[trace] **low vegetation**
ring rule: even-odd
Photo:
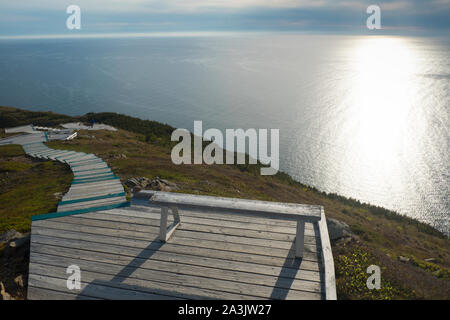
[[[48,113],[48,120],[42,112],[38,119],[33,112],[27,121],[28,111],[0,107],[0,119],[6,113],[16,120],[7,126],[27,124],[33,119],[47,125],[56,119],[90,122],[90,119],[117,127],[118,132],[81,130],[77,139],[70,141],[54,141],[46,144],[53,148],[94,153],[106,161],[123,182],[132,177],[165,178],[177,184],[181,192],[323,205],[327,216],[347,223],[356,236],[350,243],[339,242],[333,245],[337,280],[338,297],[344,299],[450,299],[450,281],[448,276],[450,265],[450,242],[447,237],[430,226],[382,208],[362,203],[333,194],[327,194],[295,181],[284,172],[273,176],[260,176],[258,165],[239,166],[235,165],[174,165],[170,159],[170,134],[174,128],[163,124],[111,113],[89,114],[78,117],[70,117]],[[5,182],[0,189],[0,232],[9,228],[19,228],[22,232],[28,229],[30,216],[40,212],[45,213],[55,209],[57,201],[48,197],[54,193],[65,191],[70,183],[71,175],[69,169],[55,162],[35,162],[19,154],[21,147],[0,147],[0,152],[11,155],[2,157],[1,161],[24,163],[31,166],[22,165],[0,164],[0,176]],[[377,291],[367,289],[365,283],[368,276],[365,272],[369,264],[379,265],[382,269],[382,289]],[[47,190],[45,196],[30,186],[38,185]],[[10,177],[20,177],[24,182],[17,184]],[[408,257],[410,262],[400,262],[398,256]],[[426,258],[434,258],[436,262],[425,262]],[[26,182],[31,188],[21,188]],[[4,184],[10,187],[2,189]],[[39,175],[32,174],[39,170]],[[7,190],[9,195],[3,195]]]
[[[22,148],[16,145],[0,146],[0,234],[8,230],[13,229],[20,232],[29,232],[31,224],[31,216],[55,211],[59,200],[58,195],[63,191],[67,190],[70,185],[73,176],[70,170],[65,166],[59,163],[51,161],[37,161],[26,157]]]

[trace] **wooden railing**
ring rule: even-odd
[[[303,257],[304,238],[305,222],[317,222],[321,220],[323,206],[308,205],[291,203],[274,202],[233,198],[216,197],[187,194],[153,191],[141,191],[137,197],[147,199],[151,203],[161,207],[160,240],[164,242],[168,240],[172,235],[181,222],[177,209],[193,209],[208,210],[209,214],[220,213],[233,214],[260,217],[272,219],[295,221],[297,222],[295,243],[295,257]],[[167,221],[170,209],[174,217],[174,222],[167,228]]]

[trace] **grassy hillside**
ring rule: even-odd
[[[132,177],[144,176],[151,178],[158,176],[176,183],[182,192],[323,205],[327,216],[346,222],[359,240],[334,244],[333,249],[336,267],[338,297],[348,299],[403,299],[407,298],[450,299],[450,242],[446,236],[427,225],[382,208],[365,204],[333,194],[325,194],[295,181],[282,172],[274,176],[260,176],[258,165],[239,166],[235,165],[174,165],[170,158],[170,135],[173,129],[167,125],[111,113],[88,114],[80,117],[69,117],[52,113],[34,112],[0,107],[0,119],[6,117],[12,121],[5,126],[23,125],[32,122],[36,124],[57,125],[59,121],[89,121],[93,118],[98,122],[109,124],[119,128],[118,132],[98,131],[80,131],[78,138],[72,141],[58,141],[47,143],[51,148],[73,150],[94,153],[106,161],[123,182]],[[35,191],[18,189],[14,197],[9,197],[7,202],[0,200],[0,226],[15,227],[14,221],[2,224],[11,207],[23,220],[17,225],[26,229],[25,222],[32,214],[54,210],[55,202],[49,201]],[[70,171],[60,165],[40,168],[53,171],[54,180],[48,180],[49,187],[60,192],[67,190],[70,182]],[[372,264],[380,265],[382,272],[382,290],[367,290],[365,269]],[[35,166],[39,165],[24,157],[16,147],[15,152],[0,159],[3,163],[5,157],[8,163],[20,163],[19,159],[25,159]],[[24,200],[30,197],[41,204],[38,210],[25,205]],[[398,260],[399,255],[411,258],[408,264]],[[28,169],[20,170],[12,174],[26,176]],[[12,164],[5,164],[4,170],[9,174]],[[424,258],[436,258],[436,263],[425,262]],[[42,183],[42,179],[29,177],[35,183]],[[4,147],[0,147],[0,155],[8,152]],[[6,182],[10,181],[9,176],[1,176]]]
[[[0,234],[10,229],[14,229],[20,232],[29,232],[31,225],[31,216],[55,211],[62,191],[67,190],[71,183],[73,176],[69,168],[61,163],[50,161],[37,161],[25,156],[23,149],[17,145],[10,145],[8,146],[0,146]]]

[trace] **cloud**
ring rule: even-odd
[[[115,32],[206,31],[250,29],[279,30],[304,30],[309,28],[332,29],[364,28],[367,16],[366,8],[375,2],[382,8],[382,23],[386,30],[398,30],[402,27],[406,30],[434,28],[450,28],[450,0],[320,0],[42,0],[38,1],[20,0],[0,0],[0,34],[27,34],[37,32],[61,33],[65,31],[66,8],[72,4],[80,5],[82,13],[82,23],[89,28],[83,28],[82,32]]]
[[[365,8],[374,1],[364,0],[42,0],[38,1],[16,0],[12,1],[4,0],[0,0],[2,11],[7,10],[60,10],[72,4],[76,4],[82,8],[94,12],[176,12],[180,13],[199,12],[206,12],[222,10],[247,10],[270,9],[324,9],[337,8],[358,9]],[[450,0],[434,0],[430,1],[416,0],[382,0],[375,2],[386,10],[396,10],[416,7],[436,9],[440,6],[449,6]]]

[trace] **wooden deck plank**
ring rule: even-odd
[[[63,196],[76,196],[80,196],[80,195],[84,196],[96,193],[101,193],[105,192],[109,193],[109,192],[118,190],[122,191],[124,190],[122,184],[117,183],[117,184],[110,185],[106,186],[101,186],[94,188],[87,188],[83,190],[87,191],[89,191],[84,193],[82,189],[69,189],[69,191]]]
[[[102,177],[111,176],[115,175],[111,171],[109,172],[105,172],[95,173],[93,174],[80,177],[78,176],[74,177],[74,181],[85,179],[90,179]]]
[[[80,172],[74,173],[74,176],[77,177],[81,177],[90,175],[98,173],[112,172],[110,168],[105,168],[107,169],[102,169],[90,171],[84,172],[86,173]]]
[[[192,238],[180,237],[175,241],[171,241],[171,244],[176,245],[178,244],[198,248],[203,248],[211,250],[228,251],[251,255],[257,255],[252,260],[269,265],[276,265],[280,266],[286,263],[294,263],[294,254],[293,250],[273,248],[265,246],[226,242],[217,240],[205,240]],[[104,237],[96,238],[76,237],[71,233],[57,238],[58,244],[65,243],[72,246],[73,242],[80,241],[89,246],[98,246],[101,248],[104,243],[108,243]],[[145,249],[150,243],[146,240],[140,240],[139,243],[130,243],[125,241],[117,240],[114,242],[109,242],[113,245],[117,245],[120,249],[122,245],[127,250],[131,247],[140,250]],[[302,260],[316,262],[320,260],[317,252],[312,252],[314,245],[308,245],[308,250]],[[39,241],[46,241],[48,234],[53,234],[51,230],[42,229],[37,231],[35,235]],[[170,246],[166,249],[170,252],[180,252],[184,248]],[[159,247],[156,244],[148,250]],[[313,270],[316,270],[318,267],[314,265]],[[45,242],[50,245],[51,242]],[[267,260],[263,257],[269,257]],[[241,260],[245,257],[241,256]],[[307,266],[306,263],[302,265]],[[279,260],[282,259],[283,263]]]
[[[122,192],[124,191],[122,186],[118,186],[114,187],[111,187],[93,190],[92,192],[89,192],[89,196],[97,196],[101,195],[112,194]],[[86,197],[86,193],[80,192],[68,192],[63,196],[63,200],[72,200],[76,199],[85,198]]]
[[[210,214],[208,210],[179,210],[180,215],[192,217],[205,218],[223,221],[242,222],[246,222],[252,225],[260,225],[283,226],[289,227],[293,225],[292,221],[288,221],[255,217],[251,217],[238,215],[231,215],[224,213],[218,213]],[[125,211],[120,211],[120,209],[114,209],[114,211],[109,213],[130,216],[146,218],[147,213],[160,213],[160,207],[147,204],[143,202],[132,199],[132,206]],[[305,223],[306,227],[311,226],[311,223]]]
[[[126,202],[126,200],[125,196],[116,196],[118,197],[100,199],[88,201],[66,204],[58,205],[57,213],[58,212],[62,212],[75,210],[93,207],[95,207]]]
[[[153,234],[157,233],[159,229],[159,218],[148,218],[146,219],[132,218],[128,221],[123,216],[107,215],[99,213],[94,215],[89,215],[85,214],[72,217],[61,217],[54,221],[73,224],[122,230],[131,232],[131,234],[141,237],[147,238],[146,235],[150,233]],[[184,221],[177,231],[181,231],[175,236],[189,237],[189,232],[191,232],[190,236],[195,238],[219,240],[216,236],[210,237],[201,236],[197,229],[204,225],[200,224],[197,225],[195,221],[185,221]],[[307,230],[307,234],[305,238],[307,244],[317,244],[317,240],[319,236],[313,228]],[[239,233],[246,229],[237,225],[236,225],[229,228],[236,229]],[[203,222],[209,226],[216,223],[214,220],[210,221],[205,219]],[[285,234],[293,235],[290,230],[286,230]],[[169,219],[169,223],[173,223],[173,219]],[[222,228],[216,224],[215,227]],[[196,227],[193,230],[190,226]],[[133,219],[140,219],[137,221]],[[271,233],[273,231],[266,231]],[[224,233],[220,233],[221,236]],[[234,235],[231,232],[230,235]]]
[[[175,264],[181,264],[225,271],[241,272],[241,274],[248,273],[255,275],[262,275],[272,277],[277,277],[281,274],[283,278],[313,281],[320,281],[320,276],[317,263],[313,264],[312,262],[287,259],[284,260],[284,264],[278,264],[279,269],[259,268],[261,264],[255,266],[253,262],[233,263],[237,261],[229,261],[216,257],[206,257],[184,253],[171,252],[160,245],[150,244],[144,248],[134,248],[126,247],[114,244],[104,244],[86,241],[78,241],[71,239],[63,239],[53,238],[46,236],[37,236],[35,245],[33,243],[33,251],[53,254],[54,247],[58,248],[56,255],[67,255],[72,256],[77,254],[84,259],[90,259],[89,252],[96,252],[93,256],[102,261],[103,257],[110,259],[120,260],[133,258],[137,260],[142,259],[150,261],[155,261],[149,266],[154,266],[154,263],[161,262]],[[89,250],[81,246],[89,244]],[[56,239],[58,243],[51,242],[51,239]],[[262,262],[277,264],[266,260]],[[84,255],[85,252],[89,254]]]
[[[77,172],[94,169],[108,168],[108,165],[105,163],[99,163],[97,164],[91,164],[75,167],[71,167],[72,169],[72,171]]]
[[[78,264],[81,269],[83,263],[95,262],[117,266],[117,270],[110,271],[110,275],[123,274],[128,270],[127,274],[131,274],[138,269],[144,269],[154,274],[159,271],[162,272],[157,279],[169,281],[172,274],[178,274],[203,278],[211,278],[236,282],[274,287],[319,293],[321,292],[321,287],[320,278],[313,280],[309,280],[302,277],[297,278],[284,276],[283,272],[278,275],[272,275],[258,274],[251,272],[245,272],[233,270],[231,268],[225,269],[201,265],[196,265],[183,262],[166,261],[153,259],[153,257],[136,257],[117,255],[97,252],[89,250],[85,251],[78,249],[44,245],[38,245],[33,248],[33,252],[36,262],[54,265],[58,259],[52,257],[55,256],[67,259],[75,259],[82,264]],[[300,269],[299,273],[304,272]]]
[[[276,269],[290,264],[295,266],[297,261],[286,254],[285,258],[276,257],[267,255],[261,255],[245,252],[233,251],[227,250],[226,243],[217,242],[216,246],[223,249],[208,248],[211,242],[203,243],[199,240],[187,241],[184,239],[178,243],[170,243],[166,242],[164,246],[164,251],[167,252],[184,255],[189,254],[193,256],[208,258],[215,258],[225,260],[230,260],[226,263],[236,262],[234,267],[245,268],[239,270],[244,270],[256,272],[255,265],[259,265],[258,272],[276,272]],[[158,242],[156,234],[154,240],[150,241],[138,239],[128,239],[111,236],[87,234],[64,230],[64,231],[39,227],[34,235],[39,236],[55,237],[57,241],[63,242],[65,240],[92,242],[104,245],[109,244],[124,247],[129,247],[154,251],[161,248],[161,242]],[[311,269],[313,268],[311,262],[316,263],[317,259],[314,261],[314,255],[311,255],[311,261],[304,258],[300,267],[303,268],[309,267]]]
[[[187,223],[182,223],[177,230],[177,235],[181,231],[194,231],[194,232],[211,234],[228,235],[240,237],[248,239],[249,238],[259,239],[261,241],[274,240],[283,243],[292,244],[295,238],[295,235],[285,233],[283,234],[266,231],[260,231],[249,230],[219,226],[203,225],[199,225]],[[90,226],[94,222],[91,220],[84,220],[86,224],[82,224],[71,218],[72,223],[67,222],[69,219],[59,218],[45,222],[45,226],[60,229],[67,229],[81,232],[85,232],[97,234],[109,234],[114,231],[117,236],[121,236],[133,238],[135,236],[143,238],[148,238],[144,232],[131,231],[124,229]],[[306,230],[306,243],[312,243],[315,237],[314,230]],[[151,234],[157,231],[159,232],[159,227],[148,226],[148,233]],[[101,200],[92,201],[98,204],[104,203]]]
[[[180,231],[176,236],[167,243],[177,244],[180,242],[185,243],[189,243],[193,241],[197,241],[197,247],[207,247],[212,245],[211,242],[218,242],[213,246],[216,248],[226,247],[228,245],[239,248],[239,246],[250,246],[259,247],[269,252],[268,250],[276,249],[283,250],[292,250],[292,243],[282,242],[273,240],[269,240],[250,238],[239,237],[228,235],[215,235],[199,232],[194,232],[179,230],[176,231]],[[156,240],[157,234],[149,230],[148,235],[149,239],[136,239],[136,237],[121,237],[119,241],[124,242],[131,240],[142,241]],[[309,240],[305,245],[306,251],[317,255],[317,252],[320,247],[318,243],[309,243]],[[108,237],[113,231],[104,230],[103,234],[96,234],[88,233],[83,235],[85,239],[90,236],[95,237]],[[62,230],[57,228],[50,228],[50,226],[46,224],[42,227],[38,226],[34,221],[33,223],[37,232],[44,232],[40,228],[45,228],[55,230]],[[68,232],[74,231],[71,225],[69,228],[61,229]],[[79,228],[76,232],[80,233]]]
[[[143,291],[138,292],[124,288],[109,286],[102,283],[98,283],[81,281],[81,295],[87,297],[93,297],[101,299],[107,299],[136,300],[134,299],[151,300],[178,299],[177,298],[158,294],[142,292]],[[74,293],[70,290],[66,287],[67,273],[65,278],[57,278],[50,276],[41,275],[31,272],[28,277],[28,281],[32,287],[38,287],[66,293]],[[38,265],[30,264],[30,270],[36,269],[40,270]]]
[[[128,299],[149,299],[140,295],[141,292],[154,294],[155,293],[163,292],[165,294],[159,296],[158,300],[185,299],[203,299],[207,300],[212,299],[234,299],[238,300],[251,299],[256,299],[257,297],[246,296],[238,293],[218,292],[217,290],[213,290],[184,286],[175,285],[170,283],[159,281],[148,281],[145,279],[127,278],[118,276],[114,278],[113,276],[99,272],[85,271],[83,273],[83,278],[85,282],[104,285],[109,291],[109,288],[118,288],[130,291],[126,298],[120,297],[120,292],[118,292],[119,296],[115,298],[123,300]],[[34,264],[33,266],[36,272],[44,273],[44,275],[38,275],[48,281],[42,285],[46,285],[49,281],[53,287],[55,282],[63,282],[67,281],[63,277],[64,268],[42,264]],[[101,299],[112,299],[112,298],[101,295]],[[54,275],[47,277],[48,270]],[[76,291],[86,294],[84,289]],[[152,296],[149,300],[156,300]]]
[[[86,278],[85,271],[109,275],[108,283],[114,283],[117,277],[123,276],[120,283],[131,284],[131,281],[147,281],[151,283],[150,289],[159,281],[179,286],[185,286],[193,288],[199,288],[231,293],[238,292],[245,295],[266,299],[270,298],[275,299],[282,299],[287,297],[296,298],[304,296],[312,297],[310,296],[321,297],[321,292],[298,291],[294,289],[274,288],[270,286],[252,284],[206,277],[181,274],[182,273],[167,272],[164,270],[149,270],[142,268],[125,268],[121,265],[76,259],[67,258],[58,256],[50,256],[42,254],[32,253],[30,257],[30,264],[38,262],[47,265],[42,272],[48,272],[53,276],[55,273],[48,266],[58,266],[63,269],[72,264],[77,264],[83,272],[82,280]],[[317,285],[312,282],[308,282],[311,286],[311,290],[319,290]],[[36,270],[31,269],[31,272],[36,273]],[[67,274],[62,274],[65,278]]]
[[[98,190],[98,192],[93,192],[89,193],[89,197],[104,196],[108,195],[121,193],[123,189],[119,188],[113,189],[108,188],[108,189],[103,190],[105,191]],[[62,201],[74,200],[85,199],[86,195],[81,193],[77,196],[76,194],[70,195],[67,194],[67,192],[64,196],[64,200]]]
[[[228,220],[220,220],[214,219],[214,215],[209,216],[205,215],[201,217],[185,215],[185,212],[179,212],[182,222],[193,224],[217,226],[218,225],[227,227],[251,230],[258,230],[270,232],[291,234],[295,235],[296,229],[296,225],[292,222],[287,226],[283,226],[271,225],[270,222],[273,219],[267,219],[267,224],[255,224],[247,222]],[[147,225],[159,226],[160,212],[147,212],[146,217],[144,218],[119,214],[118,210],[114,209],[109,211],[102,211],[91,214],[83,215],[83,218],[127,223],[132,226]],[[305,223],[305,229],[314,233],[314,229],[312,223]],[[171,215],[168,220],[170,223],[174,220]],[[121,211],[126,213],[126,210]]]
[[[90,297],[85,297],[72,293],[65,292],[61,292],[33,286],[29,285],[27,288],[27,299],[32,300],[73,300],[77,299],[84,300],[101,300],[96,298]]]
[[[101,187],[105,186],[105,187],[113,185],[122,185],[119,179],[114,179],[112,180],[107,180],[91,182],[75,185],[71,185],[70,189],[68,190],[81,190],[91,188]]]
[[[66,193],[75,195],[76,194],[89,194],[93,192],[105,191],[120,188],[118,189],[123,189],[123,185],[119,182],[114,182],[116,183],[108,183],[100,184],[90,185],[85,188],[75,188],[72,186],[70,187],[68,192]]]

